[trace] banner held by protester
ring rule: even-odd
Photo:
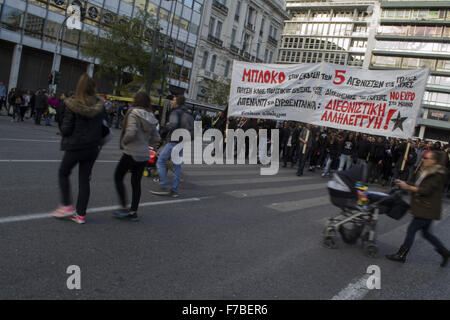
[[[281,120],[290,120],[369,134],[402,138],[413,137],[417,118],[429,73],[429,68],[410,70],[369,70],[327,63],[286,65],[278,64],[259,64],[234,61],[229,106],[229,116]]]

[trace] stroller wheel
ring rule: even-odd
[[[334,237],[333,237],[327,236],[329,237],[325,237],[323,241],[323,244],[326,248],[335,249],[337,248],[337,244]]]
[[[376,245],[372,244],[368,244],[364,246],[364,251],[366,255],[372,258],[375,258],[377,256],[378,252],[378,247]]]

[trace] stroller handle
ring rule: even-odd
[[[391,195],[380,200],[375,202],[376,203],[372,203],[368,206],[371,208],[375,208],[379,206],[385,201],[392,200],[396,198],[401,194],[401,190],[399,189],[397,190],[393,190],[391,191]]]

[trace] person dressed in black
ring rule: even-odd
[[[153,113],[150,106],[150,97],[144,92],[138,92],[135,97],[132,107],[128,110],[123,121],[122,132],[120,139],[120,147],[124,152],[117,167],[114,176],[116,188],[122,208],[114,213],[115,218],[126,218],[134,221],[138,221],[137,212],[141,195],[141,181],[145,167],[149,159],[149,145],[156,145],[161,140],[157,128],[158,122]],[[127,208],[127,200],[125,186],[123,182],[124,178],[128,171],[131,171],[132,200],[130,209]]]
[[[283,167],[287,167],[287,162],[291,162],[291,167],[295,166],[294,165],[293,155],[294,151],[294,131],[295,133],[294,123],[291,123],[289,126],[287,122],[286,123],[285,127],[283,130],[283,138],[282,142],[283,148]]]
[[[103,129],[103,123],[106,119],[106,112],[104,106],[104,101],[96,97],[95,84],[94,80],[84,73],[80,78],[76,90],[75,97],[66,99],[64,102],[66,106],[60,128],[62,136],[61,145],[61,149],[65,151],[63,159],[59,169],[59,184],[61,193],[62,203],[52,214],[56,218],[70,217],[71,220],[79,224],[85,224],[85,217],[90,195],[90,180],[92,169],[100,151],[104,136]],[[72,204],[70,183],[69,178],[73,168],[78,164],[79,166],[79,191],[77,204],[75,209]]]
[[[45,90],[38,90],[35,97],[35,123],[36,125],[40,125],[41,119],[44,112],[48,107],[48,100],[45,94]]]
[[[298,169],[296,175],[298,176],[302,176],[303,174],[304,168],[309,157],[311,152],[313,139],[313,132],[310,124],[306,124],[304,128],[302,130],[299,136],[299,145],[298,150],[299,154],[298,163]]]

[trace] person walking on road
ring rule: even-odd
[[[137,211],[141,195],[141,181],[145,167],[149,159],[149,145],[159,144],[160,138],[157,128],[158,121],[152,111],[150,104],[150,97],[144,92],[138,92],[135,97],[132,107],[128,110],[123,121],[121,137],[120,138],[120,147],[124,152],[115,171],[114,179],[116,188],[122,208],[114,213],[114,216],[118,218],[127,218],[133,221],[138,221]],[[130,169],[131,171],[132,200],[130,209],[127,208],[127,200],[125,186],[123,182],[125,176]]]
[[[7,91],[6,87],[3,82],[0,81],[0,115],[4,106],[8,115],[8,110],[6,101],[7,97]]]
[[[449,250],[444,246],[438,238],[431,233],[431,225],[433,220],[437,220],[441,219],[442,199],[446,179],[447,171],[445,167],[441,165],[442,159],[440,152],[436,151],[430,151],[423,159],[424,170],[413,186],[403,181],[395,179],[395,183],[402,189],[412,192],[411,203],[411,211],[413,219],[408,228],[406,237],[404,242],[397,253],[385,256],[390,260],[405,263],[407,255],[414,242],[415,235],[420,229],[424,238],[434,246],[436,251],[442,256],[441,268],[447,265],[450,254]]]
[[[157,169],[160,177],[158,190],[150,191],[156,195],[178,197],[178,188],[181,178],[181,163],[179,164],[173,163],[174,173],[174,179],[170,190],[168,185],[166,162],[171,159],[172,149],[181,141],[172,141],[172,133],[179,128],[183,128],[190,131],[193,130],[193,124],[194,120],[192,116],[188,113],[188,109],[185,105],[185,97],[182,95],[178,95],[172,99],[172,104],[173,110],[169,117],[169,122],[165,129],[167,132],[167,143],[161,152],[157,161]],[[182,147],[179,151],[179,156],[182,157]],[[192,132],[190,137],[193,138]]]
[[[48,100],[43,90],[39,90],[36,92],[35,103],[35,123],[36,125],[40,125],[41,120],[44,110],[48,108]]]
[[[106,114],[103,100],[96,97],[95,84],[94,80],[84,73],[80,78],[76,90],[75,97],[66,99],[65,102],[66,107],[60,128],[62,136],[61,146],[61,150],[65,151],[64,156],[59,171],[59,184],[61,193],[62,203],[53,213],[54,217],[59,218],[70,217],[71,220],[79,224],[84,224],[87,207],[90,195],[90,179],[93,166],[100,151],[103,139],[103,124]],[[72,169],[78,164],[79,166],[79,191],[77,204],[75,209],[72,204],[70,183],[69,179]]]

